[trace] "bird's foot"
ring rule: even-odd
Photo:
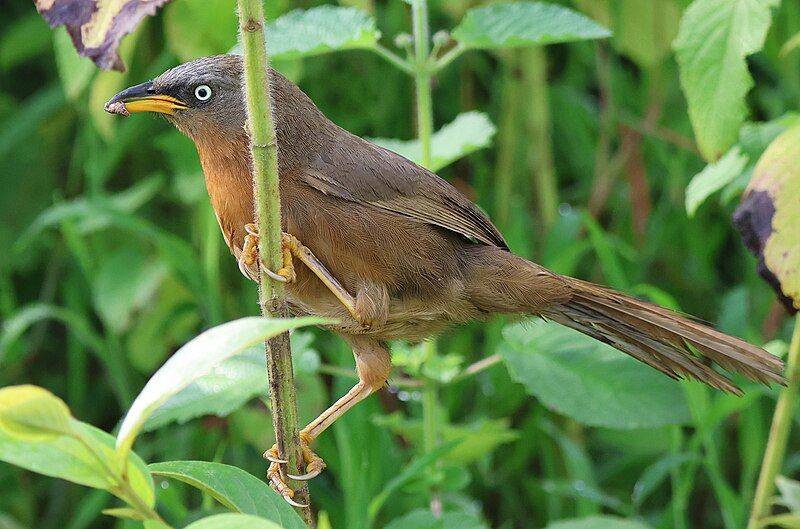
[[[257,228],[255,224],[252,223],[245,225],[246,234],[238,262],[241,273],[251,279],[257,282],[258,278],[259,269],[257,265],[259,261],[258,246],[259,236]],[[263,267],[264,272],[272,279],[283,283],[291,283],[295,281],[296,277],[292,256],[293,248],[298,247],[299,241],[293,236],[284,232],[281,240],[283,259],[282,267],[275,273],[267,267]]]
[[[305,506],[294,501],[295,492],[286,482],[286,478],[301,481],[309,480],[319,475],[324,469],[326,465],[321,457],[311,450],[309,446],[313,440],[310,434],[304,431],[300,431],[301,456],[305,469],[305,473],[300,475],[286,474],[285,478],[280,466],[287,463],[286,459],[281,459],[278,450],[277,444],[266,451],[262,456],[271,462],[267,473],[267,477],[271,487],[279,493],[290,504],[297,507],[301,507]]]

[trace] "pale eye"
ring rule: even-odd
[[[199,85],[195,88],[194,93],[195,97],[200,101],[206,101],[210,99],[212,94],[211,88],[207,85]]]

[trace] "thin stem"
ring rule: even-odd
[[[800,314],[795,318],[795,325],[792,339],[789,350],[786,371],[788,382],[786,387],[782,389],[776,406],[759,477],[752,509],[747,528],[752,529],[758,529],[762,518],[768,514],[771,496],[774,488],[774,482],[783,462],[794,409],[800,383]]]
[[[437,73],[448,65],[462,54],[467,48],[460,43],[458,44],[446,52],[440,57],[435,61],[433,68],[433,73]]]
[[[414,0],[412,7],[415,58],[413,67],[415,79],[418,135],[421,145],[422,156],[421,161],[423,166],[430,167],[431,161],[431,146],[433,131],[433,122],[431,84],[431,70],[429,62],[429,32],[427,6],[426,0]]]
[[[377,43],[370,49],[404,72],[410,75],[414,75],[415,71],[411,64],[407,61],[387,48],[378,43]]]
[[[531,170],[538,203],[538,210],[543,227],[548,230],[557,217],[559,199],[556,181],[552,140],[552,123],[549,105],[549,94],[547,80],[547,57],[542,47],[535,47],[524,51],[525,63],[530,66],[522,70],[526,91],[530,96],[530,104],[526,113],[526,136],[531,146],[528,163]]]
[[[259,234],[259,254],[263,264],[273,270],[278,270],[282,264],[281,231],[281,214],[279,190],[277,141],[270,100],[268,60],[262,0],[238,0],[240,28],[244,55],[246,99],[253,168],[255,213]],[[274,428],[280,456],[289,461],[288,468],[292,473],[301,473],[298,415],[288,332],[267,341],[267,363]],[[283,284],[269,280],[262,265],[259,284],[259,299],[263,315],[286,317],[288,313]],[[313,524],[307,487],[304,483],[289,481],[289,485],[296,491],[295,501],[307,506],[298,510],[308,525]]]

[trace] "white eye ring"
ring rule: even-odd
[[[194,93],[195,97],[200,101],[206,101],[211,98],[212,92],[211,88],[207,85],[203,84],[204,85],[199,85],[195,88]]]

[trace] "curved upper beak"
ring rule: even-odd
[[[159,93],[154,87],[152,80],[144,83],[130,87],[120,92],[111,98],[105,105],[104,110],[111,113],[126,115],[132,112],[154,112],[166,114],[173,114],[175,110],[184,109],[189,106],[182,101],[169,95]]]

